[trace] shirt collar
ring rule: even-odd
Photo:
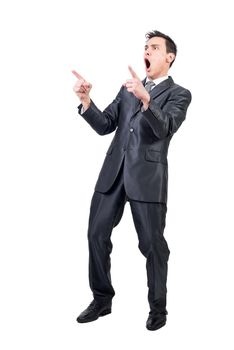
[[[157,85],[163,81],[167,79],[168,79],[168,75],[162,77],[160,77],[150,81],[153,81],[155,85]],[[146,83],[150,80],[147,76],[146,81]]]

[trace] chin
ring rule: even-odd
[[[150,72],[146,72],[147,77],[152,80],[155,79],[155,74],[154,74]]]
[[[152,80],[157,79],[159,76],[160,78],[160,73],[156,72],[146,72],[147,77]]]

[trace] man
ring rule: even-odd
[[[112,230],[120,222],[126,201],[129,201],[132,214],[139,241],[139,249],[146,258],[146,263],[148,287],[148,298],[150,310],[146,325],[148,330],[155,330],[165,325],[167,312],[166,307],[166,298],[167,264],[170,252],[166,241],[163,235],[167,209],[167,197],[168,175],[167,156],[169,143],[173,135],[178,129],[185,118],[187,109],[191,101],[191,95],[190,91],[174,83],[173,79],[168,75],[168,71],[175,59],[177,51],[174,41],[166,35],[157,31],[153,31],[146,34],[146,41],[144,55],[146,78],[142,81],[129,65],[131,78],[124,83],[114,101],[102,112],[97,107],[91,99],[89,95],[92,85],[75,71],[71,71],[78,79],[73,89],[81,102],[77,109],[82,116],[98,134],[105,135],[117,130],[106,154],[104,162],[97,181],[91,203],[90,210],[88,233],[89,253],[89,280],[94,299],[85,311],[81,313],[77,319],[79,323],[89,322],[111,313],[112,299],[115,294],[111,281],[110,270],[110,256],[112,249],[111,236]]]

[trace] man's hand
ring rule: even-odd
[[[76,83],[73,88],[73,90],[80,100],[83,105],[85,111],[89,106],[91,101],[90,98],[89,93],[92,87],[92,85],[85,80],[81,75],[74,70],[72,70],[72,72],[76,77],[78,79]]]
[[[131,66],[128,66],[130,72],[132,76],[132,79],[127,80],[126,83],[122,84],[127,88],[128,91],[133,93],[136,97],[142,101],[144,109],[146,110],[148,107],[150,99],[150,95],[149,94],[143,85],[140,79],[132,68]]]

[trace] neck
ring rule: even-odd
[[[168,69],[166,70],[161,72],[157,74],[150,76],[148,76],[149,79],[154,80],[168,75]]]

